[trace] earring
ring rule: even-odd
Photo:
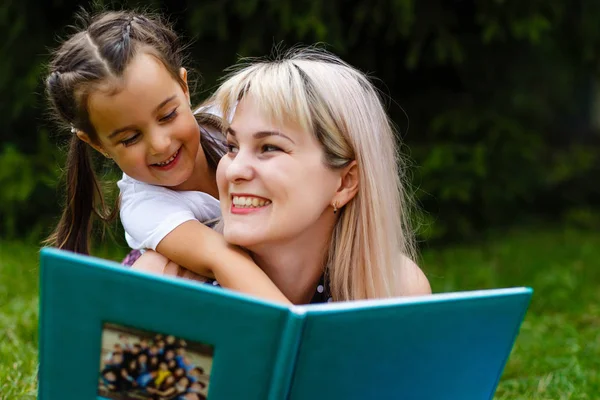
[[[334,214],[336,214],[338,209],[337,206],[337,201],[334,201],[332,205],[334,210],[333,211]]]

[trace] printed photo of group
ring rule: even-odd
[[[189,342],[171,335],[153,333],[112,324],[105,324],[103,328],[99,380],[98,395],[107,399],[128,400],[207,400],[214,347],[198,342]]]

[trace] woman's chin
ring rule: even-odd
[[[237,230],[230,230],[225,227],[223,234],[225,239],[228,243],[243,247],[250,250],[259,243],[263,242],[259,236],[255,234],[248,230],[241,231]]]

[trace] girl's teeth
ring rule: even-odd
[[[175,159],[178,154],[179,149],[178,151],[167,160],[163,162],[159,163],[157,163],[154,165],[163,166],[170,164],[174,159]]]
[[[233,204],[238,208],[253,208],[262,207],[271,204],[270,200],[259,199],[255,197],[233,196]]]

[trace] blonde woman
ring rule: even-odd
[[[396,136],[377,91],[365,75],[328,52],[315,49],[295,49],[272,61],[256,61],[240,65],[224,81],[215,94],[214,101],[230,124],[226,127],[227,153],[220,161],[217,173],[223,232],[226,241],[246,249],[258,265],[292,303],[299,304],[317,301],[340,301],[426,294],[431,292],[427,279],[415,263],[414,239],[409,224],[407,196],[401,180],[403,164],[399,155]],[[136,268],[153,269],[165,263],[149,254],[138,261]]]

